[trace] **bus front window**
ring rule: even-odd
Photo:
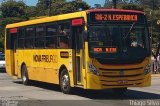
[[[144,39],[148,37],[146,36],[148,36],[146,28],[143,26],[136,26],[132,29],[131,30],[129,33],[127,31],[130,29],[126,26],[123,26],[123,28],[121,28],[121,32],[123,36],[124,40],[125,43],[126,41],[126,46],[131,47],[136,47],[134,48],[140,47],[148,49],[147,48],[147,44],[145,43],[147,43],[147,39]],[[127,36],[126,34],[127,32]],[[125,34],[125,38],[124,36]]]
[[[116,25],[98,26],[90,26],[89,31],[90,32],[89,35],[88,39],[89,45],[89,51],[90,57],[101,59],[103,61],[111,62],[114,63],[124,63],[142,61],[145,57],[149,51],[149,38],[148,34],[147,29],[144,25],[135,25],[130,32],[131,26],[132,25],[128,25],[128,24],[126,25]],[[93,50],[95,50],[95,48],[101,48],[102,50],[98,52]],[[114,51],[109,51],[108,53],[108,50],[112,50]]]
[[[107,46],[114,47],[112,46],[116,47],[114,46],[118,47],[120,44],[120,29],[117,27],[116,26],[110,27],[109,28],[104,26],[98,26],[94,27],[91,27],[90,30],[89,38],[90,46],[90,51],[92,51],[94,47],[99,46]]]

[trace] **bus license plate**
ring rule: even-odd
[[[119,79],[118,84],[127,84],[128,82],[128,80],[120,80]]]

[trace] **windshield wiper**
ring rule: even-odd
[[[124,40],[125,39],[127,38],[134,27],[136,23],[135,21],[131,26],[126,36],[124,36]]]

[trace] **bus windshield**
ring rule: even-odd
[[[103,58],[113,63],[115,62],[122,63],[126,63],[130,62],[126,60],[134,60],[131,62],[137,62],[139,59],[139,61],[145,58],[145,57],[149,51],[149,37],[146,25],[136,24],[133,27],[133,24],[123,24],[115,25],[113,24],[109,25],[109,24],[105,26],[90,26],[89,29],[89,38],[88,36],[89,44],[89,52],[91,57],[98,58]],[[95,48],[99,48],[100,51],[96,51],[98,50]],[[116,60],[118,59],[119,61]]]

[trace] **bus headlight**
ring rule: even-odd
[[[88,65],[89,71],[93,73],[94,74],[99,76],[100,75],[98,71],[94,65],[90,63],[88,63]]]
[[[145,67],[144,72],[145,75],[151,72],[151,64],[149,64]]]

